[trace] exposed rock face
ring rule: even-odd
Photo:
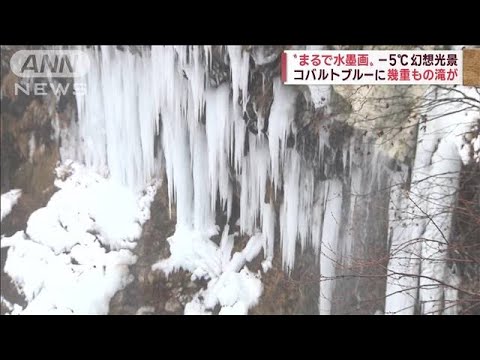
[[[170,218],[167,191],[167,186],[161,186],[151,206],[151,218],[144,226],[142,235],[134,252],[138,258],[137,262],[129,268],[134,280],[126,288],[118,292],[111,300],[109,313],[113,315],[153,314],[160,315],[181,315],[186,304],[190,301],[195,293],[202,287],[203,283],[190,281],[191,274],[184,271],[178,271],[166,278],[163,274],[152,270],[152,265],[160,259],[166,258],[170,255],[166,239],[174,233],[176,222],[176,212],[174,207]]]
[[[46,95],[35,95],[33,89],[35,83],[45,83],[47,79],[39,78],[27,81],[18,77],[10,70],[9,62],[13,52],[26,47],[2,47],[2,66],[1,101],[2,105],[1,118],[1,147],[2,153],[1,170],[1,185],[2,193],[11,188],[20,187],[26,193],[36,197],[43,197],[42,193],[51,186],[54,178],[53,170],[59,158],[59,146],[55,132],[60,128],[67,127],[71,121],[75,121],[76,111],[75,98],[71,91],[57,97],[47,85],[46,89]]]
[[[449,258],[461,260],[457,262],[452,262],[453,274],[458,275],[460,280],[460,287],[467,290],[467,292],[459,292],[459,304],[466,304],[462,306],[462,313],[467,314],[480,315],[480,264],[477,259],[480,259],[480,248],[479,244],[480,234],[480,168],[479,164],[472,163],[464,167],[461,174],[459,198],[454,218],[454,233],[455,243],[449,251]],[[476,131],[476,136],[480,136],[480,119]]]
[[[338,94],[350,104],[352,109],[350,115],[346,120],[347,124],[363,131],[370,136],[376,138],[376,142],[387,155],[401,162],[410,162],[414,154],[417,128],[417,124],[420,119],[417,114],[421,99],[427,88],[426,86],[372,86],[366,85],[364,86],[334,86],[334,92]]]
[[[262,276],[263,292],[258,304],[250,310],[249,314],[260,315],[313,315],[318,314],[319,272],[318,260],[316,259],[311,249],[306,249],[303,254],[299,257],[294,269],[290,275],[286,274],[281,265],[281,257],[279,251],[275,254],[271,269]]]
[[[2,47],[1,56],[1,111],[0,115],[1,129],[1,190],[2,194],[13,188],[21,188],[23,193],[14,209],[2,222],[2,235],[10,236],[17,231],[25,229],[28,218],[33,211],[45,205],[55,190],[53,182],[55,177],[54,170],[59,160],[59,146],[55,132],[55,127],[66,126],[74,119],[76,106],[74,96],[70,95],[57,97],[52,93],[51,89],[47,90],[47,95],[34,95],[31,90],[29,95],[20,90],[15,90],[16,83],[26,89],[27,83],[32,89],[33,83],[47,79],[39,79],[28,83],[11,72],[9,61],[15,51],[29,47]],[[7,248],[2,248],[1,265],[2,295],[8,300],[18,304],[22,304],[22,299],[3,271]],[[2,302],[2,315],[6,311]]]
[[[112,298],[110,305],[110,314],[131,315],[135,314],[150,315],[182,315],[186,305],[201,288],[205,289],[207,284],[204,280],[191,281],[191,273],[182,270],[174,272],[166,278],[162,272],[152,271],[152,266],[160,259],[166,259],[170,255],[166,238],[174,233],[176,224],[175,209],[173,209],[171,219],[168,210],[168,199],[166,186],[162,186],[157,193],[151,208],[151,218],[144,227],[143,234],[134,251],[138,258],[137,263],[129,268],[135,280]],[[278,247],[271,268],[261,276],[264,289],[259,304],[250,311],[251,314],[318,314],[318,309],[317,299],[319,286],[319,269],[318,264],[312,251],[306,250],[289,277],[282,269],[280,253]],[[262,269],[261,263],[265,256],[261,251],[258,256],[247,264],[249,270],[256,272]],[[249,236],[237,236],[232,252],[242,251],[249,239]],[[222,233],[226,218],[220,215],[217,219]],[[238,231],[238,227],[233,226],[231,232]],[[214,309],[213,314],[218,314],[219,309]]]

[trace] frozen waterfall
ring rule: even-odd
[[[254,133],[248,129],[243,115],[249,100],[249,55],[239,46],[228,46],[227,52],[231,83],[214,84],[209,80],[212,69],[212,47],[158,46],[120,49],[108,46],[82,49],[91,54],[92,66],[86,77],[87,95],[77,97],[78,120],[62,138],[62,157],[80,160],[89,167],[135,189],[142,188],[152,179],[166,174],[170,203],[176,205],[177,229],[189,229],[211,235],[218,232],[215,216],[219,212],[231,219],[233,206],[239,206],[239,233],[253,235],[261,231],[265,259],[271,259],[278,250],[285,271],[292,272],[297,257],[304,251],[314,251],[317,256],[320,275],[319,313],[326,314],[332,313],[332,299],[337,295],[347,296],[355,285],[347,277],[355,273],[352,269],[372,243],[388,253],[391,237],[395,246],[402,240],[397,228],[389,230],[389,198],[379,191],[393,187],[392,196],[400,203],[401,195],[395,185],[407,180],[406,166],[399,166],[381,152],[371,139],[355,132],[337,144],[331,144],[330,130],[320,131],[314,156],[317,167],[305,159],[298,141],[290,145],[287,138],[297,136],[299,130],[294,122],[297,91],[290,87],[282,85],[279,78],[273,79],[273,101],[267,120],[258,113],[259,122],[268,120],[268,131]],[[438,156],[449,151],[449,145],[442,143]],[[344,274],[346,280],[335,280]]]

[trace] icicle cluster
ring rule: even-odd
[[[391,224],[389,233],[392,243],[389,265],[389,279],[387,283],[386,314],[414,314],[416,303],[420,303],[420,311],[424,314],[455,314],[457,310],[457,298],[456,293],[459,279],[447,269],[448,244],[452,241],[452,221],[457,200],[462,163],[468,163],[470,154],[465,152],[469,144],[464,143],[465,136],[475,125],[479,116],[478,109],[465,107],[464,98],[480,101],[480,97],[474,88],[458,87],[453,91],[431,87],[427,92],[425,102],[431,102],[435,105],[427,108],[427,113],[419,128],[415,160],[412,170],[411,186],[408,192],[399,185],[392,187],[391,204]]]
[[[232,82],[214,86],[208,81],[212,62],[212,47],[155,46],[136,50],[107,47],[89,49],[93,63],[87,77],[87,96],[77,98],[79,121],[71,130],[75,135],[63,142],[63,155],[79,158],[89,166],[105,173],[132,187],[140,187],[159,174],[161,162],[164,157],[170,202],[176,202],[177,225],[209,233],[216,232],[215,213],[222,210],[231,219],[234,190],[239,188],[240,233],[254,234],[258,230],[263,231],[264,255],[270,262],[274,254],[275,226],[279,223],[282,263],[287,272],[293,269],[297,245],[303,249],[312,247],[320,259],[321,276],[328,279],[335,276],[337,267],[352,251],[353,237],[362,242],[372,236],[364,221],[353,236],[353,227],[359,224],[359,211],[366,212],[372,205],[364,198],[389,182],[379,176],[387,165],[371,145],[363,144],[365,155],[355,154],[358,138],[353,137],[338,149],[334,149],[325,133],[320,133],[318,156],[321,164],[327,150],[335,161],[323,163],[324,175],[334,172],[339,158],[343,170],[323,180],[317,179],[311,166],[307,165],[298,148],[287,148],[287,138],[295,129],[294,123],[296,91],[282,84],[279,78],[273,79],[273,100],[268,121],[268,137],[262,131],[254,134],[247,130],[243,114],[249,98],[249,54],[236,45],[227,47]],[[330,313],[334,282],[326,281],[321,284],[320,313]],[[281,200],[277,221],[275,204]]]

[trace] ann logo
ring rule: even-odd
[[[76,78],[81,77],[85,75],[89,69],[90,63],[88,54],[80,50],[22,50],[15,52],[10,60],[10,65],[13,72],[18,76],[24,78],[36,78],[40,77],[45,78],[67,78],[65,77]]]
[[[73,74],[74,72],[72,64],[69,55],[45,54],[42,57],[31,53],[26,59],[22,67],[21,68],[21,72],[24,73],[27,71],[31,71],[35,73],[45,73],[50,72],[54,76],[58,73],[62,74],[66,72]]]

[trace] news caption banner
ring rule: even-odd
[[[346,50],[285,50],[282,54],[281,62],[282,66],[282,81],[287,85],[432,85],[461,85],[480,86],[480,49],[466,49],[462,50],[372,50],[368,51]]]

